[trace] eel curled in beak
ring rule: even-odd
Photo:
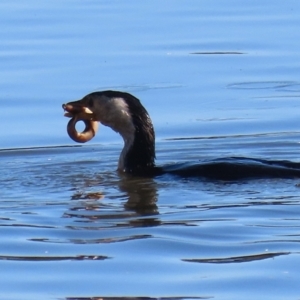
[[[90,140],[95,136],[98,129],[98,122],[93,120],[94,115],[92,111],[86,106],[83,100],[78,100],[80,101],[71,102],[61,105],[65,112],[64,116],[71,118],[67,126],[67,131],[70,138],[79,143],[84,143]],[[79,121],[83,121],[85,125],[85,129],[81,132],[76,131],[76,123]]]

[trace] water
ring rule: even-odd
[[[157,165],[164,165],[179,162],[235,156],[298,161],[300,133],[298,129],[299,91],[299,2],[290,0],[285,2],[255,1],[248,3],[227,0],[206,2],[182,1],[151,2],[53,1],[47,3],[31,0],[25,3],[21,1],[2,1],[0,5],[0,77],[0,98],[2,109],[0,151],[1,160],[0,269],[0,299],[7,299],[120,299],[144,297],[170,299],[261,299],[296,299],[300,298],[299,277],[299,179],[263,179],[229,182],[179,178],[168,175],[145,179],[118,175],[115,170],[122,145],[120,137],[102,125],[98,134],[88,145],[80,146],[70,140],[66,133],[67,119],[63,117],[61,104],[81,97],[90,92],[109,88],[129,92],[140,98],[152,117],[157,137]]]

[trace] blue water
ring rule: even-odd
[[[282,2],[264,1],[243,2],[226,0],[200,1],[109,1],[16,1],[0,2],[0,101],[3,113],[0,119],[0,188],[0,299],[123,299],[144,297],[170,299],[296,299],[300,297],[299,276],[299,218],[300,212],[299,179],[266,179],[229,182],[215,182],[196,179],[182,179],[167,175],[151,179],[122,177],[115,172],[122,143],[121,138],[108,128],[101,126],[98,135],[84,147],[75,143],[66,134],[67,119],[63,117],[62,104],[97,90],[113,89],[129,92],[140,98],[152,118],[156,131],[158,165],[197,160],[233,156],[299,161],[300,56],[299,2],[290,0]]]

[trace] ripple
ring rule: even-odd
[[[199,259],[181,259],[186,262],[205,263],[223,264],[226,263],[237,263],[248,262],[266,259],[273,258],[277,256],[286,255],[290,254],[290,252],[279,252],[275,253],[266,253],[253,255],[243,256],[231,257],[223,258],[219,258]]]
[[[227,88],[232,89],[250,89],[254,90],[259,89],[274,89],[279,90],[277,89],[282,89],[287,90],[285,89],[290,88],[295,86],[299,86],[299,83],[295,81],[262,81],[258,82],[248,82],[234,83],[227,85]]]
[[[247,54],[243,52],[233,51],[208,51],[204,52],[193,52],[189,54],[196,55],[238,55]]]
[[[108,259],[111,257],[99,255],[86,255],[66,256],[16,256],[2,255],[1,257],[0,255],[0,260],[19,261],[54,261],[73,260],[103,260]]]
[[[185,296],[177,297],[154,297],[156,298],[150,297],[103,297],[99,296],[97,297],[67,297],[66,300],[187,300],[206,299],[211,299],[215,297],[183,297]]]

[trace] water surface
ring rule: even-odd
[[[66,134],[67,119],[63,117],[62,104],[96,90],[113,89],[129,92],[141,99],[151,116],[156,128],[158,165],[235,156],[284,160],[298,162],[300,133],[298,112],[300,104],[299,59],[299,2],[290,0],[281,3],[254,1],[249,3],[227,0],[206,2],[182,1],[151,2],[53,1],[46,3],[33,0],[0,2],[0,38],[0,96],[2,107],[0,151],[1,160],[0,269],[0,299],[132,299],[260,299],[296,299],[300,298],[299,277],[299,214],[299,179],[260,179],[229,182],[177,177],[164,175],[155,178],[123,177],[115,171],[122,144],[121,137],[102,125],[98,134],[87,146],[76,145]]]

